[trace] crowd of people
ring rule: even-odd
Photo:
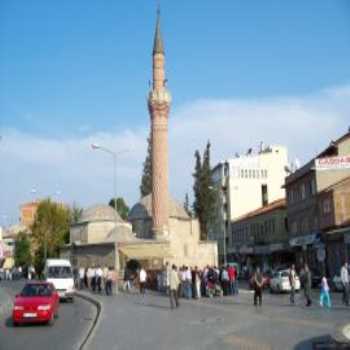
[[[74,275],[76,283],[76,287],[79,289],[90,289],[94,292],[101,293],[104,291],[105,295],[113,295],[113,287],[117,279],[117,275],[113,267],[108,267],[94,266],[86,268],[82,267],[74,271]]]
[[[14,266],[11,268],[4,268],[0,267],[0,281],[2,280],[6,280],[10,281],[13,280],[19,280],[23,278],[30,280],[36,278],[36,272],[34,266],[31,266],[22,268],[22,266]]]

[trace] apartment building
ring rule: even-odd
[[[283,187],[288,168],[288,156],[286,147],[276,145],[270,146],[265,146],[261,145],[260,149],[254,153],[251,148],[245,155],[237,155],[235,158],[231,158],[221,162],[214,167],[212,171],[212,177],[215,188],[217,192],[217,213],[215,222],[211,226],[209,232],[209,238],[218,242],[219,260],[224,263],[229,241],[229,235],[231,222],[252,211],[265,206],[281,198],[285,198],[285,191]]]

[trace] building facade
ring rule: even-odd
[[[322,237],[322,230],[320,221],[319,202],[319,193],[350,175],[350,159],[347,158],[350,154],[350,133],[347,133],[336,141],[332,141],[328,147],[316,157],[287,177],[285,181],[285,185],[287,198],[287,212],[289,228],[289,241],[295,252],[297,265],[307,262],[315,272],[321,274],[326,267],[325,262],[326,258],[325,249],[325,243]],[[325,216],[321,220],[326,221]]]
[[[326,266],[328,274],[332,277],[335,275],[339,275],[340,269],[344,262],[349,260],[350,256],[350,176],[321,191],[318,196],[318,206],[320,225],[326,247]]]
[[[31,201],[33,202],[24,203],[24,204],[20,206],[20,223],[27,228],[30,229],[30,228],[34,222],[35,217],[40,201]]]
[[[292,259],[289,249],[288,240],[288,228],[286,212],[286,200],[282,198],[249,213],[237,219],[231,223],[231,230],[229,237],[227,250],[229,260],[239,262],[244,271],[244,267],[250,273],[254,267],[259,266],[265,271],[280,266],[288,264]]]
[[[240,217],[252,211],[285,197],[285,191],[283,186],[288,167],[288,156],[287,149],[282,146],[262,146],[259,151],[254,154],[251,150],[245,155],[238,155],[234,158],[221,162],[212,169],[212,177],[215,188],[217,192],[217,212],[215,220],[211,226],[209,232],[210,239],[216,240],[218,244],[219,255],[222,262],[225,260],[224,257],[229,240],[228,235],[231,230],[230,224]]]

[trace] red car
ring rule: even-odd
[[[21,293],[17,295],[14,304],[12,315],[13,325],[15,326],[26,323],[38,323],[40,322],[52,325],[58,313],[59,301],[59,296],[52,283],[38,281],[38,282],[27,282]]]

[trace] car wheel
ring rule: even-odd
[[[14,322],[13,320],[13,327],[18,327],[19,325],[19,323],[18,322]]]
[[[273,294],[274,292],[273,288],[271,286],[269,289],[270,294]]]
[[[74,297],[72,297],[69,299],[70,303],[74,303]]]

